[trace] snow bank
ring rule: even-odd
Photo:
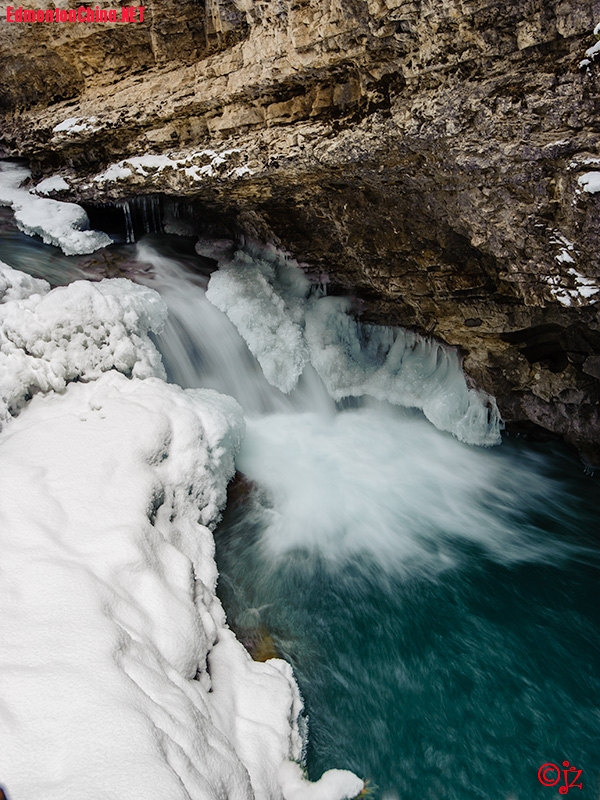
[[[0,624],[2,643],[0,722],[3,743],[2,778],[14,800],[79,800],[99,796],[129,800],[172,800],[267,797],[278,797],[277,769],[285,759],[301,755],[294,720],[301,705],[288,667],[255,664],[226,628],[223,611],[215,595],[216,574],[212,536],[206,525],[213,523],[224,500],[226,483],[233,471],[233,444],[239,441],[241,418],[235,402],[209,391],[184,392],[153,378],[140,382],[111,371],[91,384],[71,384],[63,395],[39,396],[0,436],[0,541],[3,573]],[[237,752],[236,730],[244,734],[247,753]]]
[[[2,743],[2,781],[13,800],[79,800],[99,797],[117,800],[282,800],[279,770],[288,759],[299,760],[303,748],[297,720],[302,706],[289,665],[276,659],[256,664],[226,626],[225,615],[215,593],[217,575],[211,530],[219,515],[244,428],[241,410],[235,401],[210,390],[183,390],[154,376],[163,369],[146,333],[161,324],[165,312],[156,293],[120,279],[92,285],[81,282],[49,291],[46,283],[4,267],[0,272],[1,389],[6,408],[22,408],[0,433],[0,739]]]
[[[110,237],[105,233],[88,230],[89,220],[84,209],[77,205],[40,197],[21,187],[22,183],[32,176],[27,168],[9,162],[2,162],[0,166],[0,205],[10,206],[14,211],[15,220],[20,230],[29,235],[39,235],[45,243],[59,246],[66,255],[71,255],[91,253],[112,243]]]
[[[457,351],[405,330],[360,324],[350,314],[346,299],[309,296],[309,282],[300,269],[288,259],[272,250],[258,252],[255,247],[247,252],[238,251],[232,259],[221,261],[219,270],[211,275],[206,298],[230,318],[259,362],[269,382],[286,393],[294,388],[306,364],[312,363],[333,399],[366,395],[398,405],[419,408],[433,424],[469,444],[492,445],[500,441],[500,416],[494,399],[485,393],[468,388]]]

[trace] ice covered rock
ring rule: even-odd
[[[470,444],[492,445],[500,442],[500,416],[494,399],[485,393],[468,387],[457,350],[404,329],[362,324],[350,315],[348,301],[338,297],[309,296],[309,282],[297,265],[279,255],[269,257],[252,247],[222,260],[219,270],[211,275],[206,297],[230,318],[259,362],[268,381],[286,393],[294,388],[307,363],[312,363],[332,397],[337,401],[350,396],[368,396],[398,405],[420,409],[433,424]]]

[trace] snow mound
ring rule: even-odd
[[[22,300],[26,299],[35,294],[41,295],[46,294],[50,291],[50,285],[44,279],[37,279],[25,273],[16,270],[0,261],[0,304],[4,304],[12,301]]]
[[[141,382],[110,371],[91,384],[71,384],[63,395],[36,396],[24,413],[0,434],[0,546],[2,552],[0,726],[3,745],[3,780],[11,796],[26,800],[76,800],[95,797],[159,800],[280,798],[276,772],[283,761],[300,755],[295,717],[302,708],[289,666],[271,662],[264,665],[253,662],[228,629],[215,590],[217,576],[210,530],[224,501],[226,484],[234,469],[233,455],[242,433],[241,411],[234,401],[209,391],[186,392],[153,378]],[[236,731],[246,744],[239,754]]]
[[[36,185],[34,190],[36,194],[46,195],[57,192],[69,189],[69,185],[63,177],[56,175],[45,179]]]
[[[157,293],[124,280],[74,284],[49,291],[48,284],[4,267],[0,272],[0,321],[1,387],[6,409],[28,403],[0,432],[0,733],[2,743],[2,780],[10,796],[24,800],[79,800],[99,797],[123,800],[282,800],[281,766],[301,758],[303,745],[298,719],[303,706],[289,665],[281,660],[255,663],[228,628],[216,591],[217,573],[211,529],[219,518],[245,426],[237,401],[210,390],[183,390],[154,376],[163,370],[147,332],[161,325],[165,310]]]
[[[166,317],[166,308],[157,293],[150,289],[136,285],[126,279],[104,280],[98,283],[81,281],[51,290],[46,282],[25,276],[0,262],[0,365],[2,372],[0,387],[0,423],[19,410],[35,392],[63,391],[67,384],[76,380],[86,381],[95,380],[104,372],[114,369],[133,377],[165,376],[160,356],[148,336],[149,331],[160,331]]]
[[[12,207],[17,225],[21,231],[29,235],[39,235],[46,244],[59,246],[66,255],[71,255],[91,253],[112,243],[111,238],[105,233],[89,230],[89,220],[84,209],[77,205],[40,197],[21,187],[22,183],[32,176],[29,170],[13,163],[5,162],[0,164],[0,205]]]

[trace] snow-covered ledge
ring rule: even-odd
[[[29,235],[39,235],[45,243],[59,246],[66,255],[87,254],[113,243],[111,239],[106,233],[89,230],[89,220],[84,209],[75,203],[62,202],[35,194],[23,185],[31,176],[30,170],[20,165],[10,162],[1,162],[0,167],[0,206],[8,206],[13,209],[16,222],[20,230]],[[63,179],[55,178],[42,181],[38,186],[39,194],[46,194],[68,188],[68,184]]]

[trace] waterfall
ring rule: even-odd
[[[268,499],[255,511],[262,520],[263,541],[274,554],[305,547],[335,560],[366,552],[386,569],[435,572],[457,562],[455,542],[476,542],[501,562],[562,559],[569,549],[552,537],[544,537],[523,517],[515,498],[526,497],[527,514],[535,507],[541,513],[554,505],[536,463],[518,466],[501,451],[468,447],[456,439],[494,443],[499,420],[489,412],[490,400],[467,388],[456,352],[400,329],[360,325],[349,317],[339,299],[312,292],[303,274],[274,251],[243,251],[218,272],[212,266],[199,273],[197,259],[174,258],[143,240],[137,247],[137,260],[152,267],[143,281],[160,292],[169,309],[168,320],[157,341],[170,380],[182,386],[214,389],[237,399],[247,417],[247,433],[237,467],[266,491]],[[293,389],[288,368],[295,360],[303,367]],[[454,431],[454,437],[433,428],[418,408],[441,427]]]
[[[126,242],[131,243],[135,242],[135,236],[132,216],[131,209],[129,201],[125,201],[122,206],[124,214],[126,231]]]
[[[278,412],[318,410],[333,412],[335,404],[313,369],[307,369],[294,393],[286,395],[267,381],[259,364],[248,351],[247,344],[225,315],[205,298],[210,275],[194,272],[180,260],[162,255],[149,244],[143,242],[138,245],[137,256],[139,260],[152,266],[152,276],[141,279],[160,292],[169,307],[169,315],[165,329],[159,339],[159,344],[170,380],[182,386],[211,388],[235,397],[248,415],[253,416]]]
[[[333,409],[333,403],[354,397],[363,405],[366,397],[408,408],[419,408],[439,428],[470,444],[495,444],[499,442],[500,417],[493,398],[468,388],[456,350],[401,329],[360,324],[350,316],[345,299],[323,297],[323,291],[311,286],[297,265],[272,248],[249,247],[224,260],[217,245],[213,254],[222,261],[221,269],[199,279],[175,260],[159,254],[148,244],[138,246],[138,258],[153,266],[152,284],[165,298],[170,308],[170,320],[162,340],[165,359],[173,380],[184,386],[207,385],[233,395],[250,414],[289,410]],[[237,334],[211,306],[216,306],[234,322]],[[202,252],[212,252],[205,241]]]

